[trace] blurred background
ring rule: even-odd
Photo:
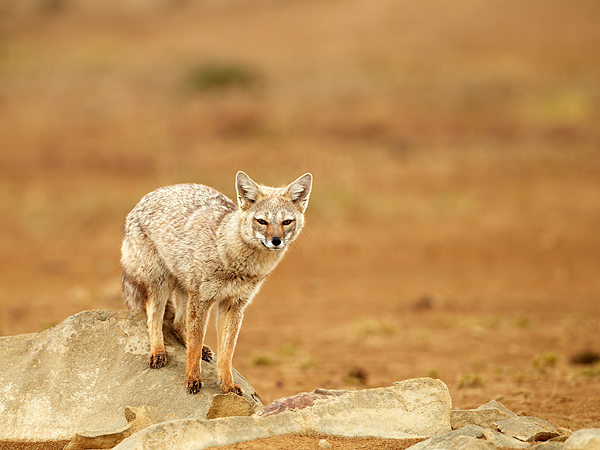
[[[242,169],[260,184],[285,185],[309,170],[315,176],[305,230],[248,310],[233,363],[268,403],[279,397],[313,389],[376,387],[414,376],[437,376],[449,385],[455,406],[470,407],[497,397],[517,413],[530,413],[567,427],[599,426],[600,368],[598,364],[600,313],[600,3],[595,0],[118,0],[0,0],[0,335],[41,331],[84,309],[122,309],[119,258],[124,217],[144,194],[162,185],[184,182],[208,184],[234,199],[234,174]],[[211,324],[207,343],[216,345]]]

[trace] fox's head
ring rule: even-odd
[[[242,213],[242,234],[245,240],[260,245],[272,251],[281,251],[298,236],[304,224],[304,212],[307,207],[312,185],[312,175],[308,173],[302,176],[284,188],[275,188],[258,185],[245,172],[239,171],[236,176],[236,185],[238,205]]]

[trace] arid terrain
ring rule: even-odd
[[[268,404],[278,398],[321,387],[355,389],[390,385],[394,381],[423,376],[438,377],[448,385],[456,408],[471,408],[495,398],[518,414],[537,416],[566,429],[600,427],[600,25],[600,5],[597,1],[441,0],[175,0],[94,2],[90,0],[0,1],[0,335],[41,331],[84,309],[121,309],[119,256],[124,217],[144,194],[164,184],[199,181],[234,197],[234,174],[241,169],[262,184],[284,185],[309,170],[315,178],[304,231],[247,311],[233,363]],[[217,347],[212,324],[207,343]]]

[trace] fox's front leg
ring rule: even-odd
[[[187,306],[186,317],[186,323],[187,335],[186,344],[187,348],[186,357],[186,367],[185,386],[190,394],[198,393],[202,387],[202,383],[200,375],[201,371],[201,362],[203,354],[203,343],[205,335],[208,316],[210,311],[210,303],[202,301],[199,295],[190,295]]]
[[[238,300],[232,301],[223,301],[219,303],[218,310],[218,363],[217,365],[219,377],[221,380],[221,389],[224,394],[233,392],[241,396],[243,393],[241,387],[234,383],[232,372],[232,360],[239,332],[242,322],[245,306],[245,302]]]

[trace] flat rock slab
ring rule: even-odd
[[[465,410],[453,410],[451,413],[451,422],[452,428],[456,430],[469,425],[478,425],[486,428],[495,429],[497,428],[496,424],[500,421],[504,419],[517,417],[518,416],[509,410],[500,403],[496,401],[491,401],[475,409]]]
[[[477,425],[469,425],[460,429],[436,435],[426,440],[409,447],[410,450],[435,450],[482,449],[494,450],[496,447],[493,443],[483,439],[485,429]]]
[[[451,430],[450,421],[451,399],[446,385],[441,381],[428,378],[421,378],[396,383],[391,387],[341,393],[338,391],[324,401],[314,401],[312,405],[293,410],[287,409],[262,417],[255,415],[251,417],[234,417],[209,420],[179,420],[154,425],[124,440],[114,450],[130,450],[147,448],[176,450],[181,449],[197,450],[267,437],[291,434],[319,434],[344,437],[385,438],[399,439],[428,437]]]
[[[522,441],[528,442],[541,441],[546,441],[552,438],[559,436],[560,434],[551,424],[541,418],[522,416],[524,417],[511,417],[498,421],[496,425],[499,431],[506,435],[511,436]]]
[[[494,430],[485,428],[483,433],[486,440],[492,442],[495,446],[504,448],[519,449],[529,448],[530,444],[519,440],[510,436],[506,435]]]
[[[127,406],[138,407],[144,405],[156,408],[166,420],[206,417],[213,395],[220,393],[215,361],[203,364],[204,387],[199,394],[191,395],[186,392],[183,381],[185,369],[185,346],[173,340],[167,343],[168,364],[159,370],[148,368],[149,343],[145,316],[124,311],[83,311],[67,319],[59,325],[39,333],[0,337],[0,441],[47,441],[68,439],[81,432],[101,434],[121,430],[128,425],[123,412]],[[234,370],[234,381],[242,386],[247,400],[258,410],[263,407],[253,388]]]

